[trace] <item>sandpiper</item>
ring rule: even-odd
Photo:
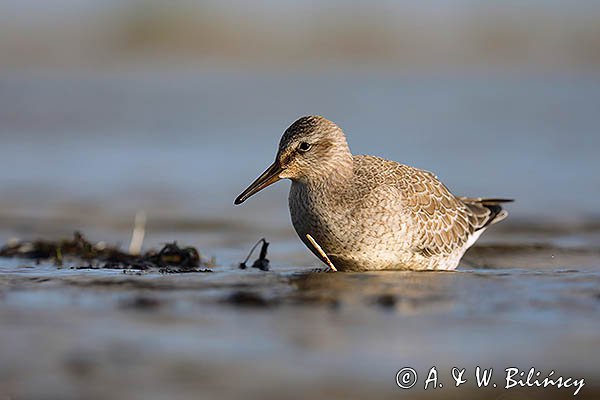
[[[398,269],[433,270],[451,270],[457,267],[462,256],[488,226],[507,218],[507,213],[499,204],[512,200],[456,197],[430,172],[369,155],[352,155],[343,132],[336,124],[320,116],[305,116],[294,122],[283,134],[274,163],[234,200],[239,205],[254,194],[281,179],[287,178],[292,181],[289,197],[289,207],[293,225],[300,238],[311,251],[324,262],[346,271]]]

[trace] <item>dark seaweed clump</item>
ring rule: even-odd
[[[124,252],[117,247],[107,246],[102,243],[92,244],[80,232],[75,232],[73,238],[56,241],[39,240],[31,241],[20,241],[9,243],[0,249],[0,257],[15,257],[34,260],[38,262],[51,260],[58,266],[62,266],[65,261],[70,261],[76,264],[75,269],[119,269],[150,270],[155,269],[163,273],[210,272],[209,263],[203,260],[195,247],[179,247],[176,242],[165,245],[160,251],[152,250],[140,255],[136,255]]]

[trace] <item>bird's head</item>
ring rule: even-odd
[[[339,174],[352,168],[352,156],[348,147],[345,136],[341,129],[334,123],[321,116],[306,116],[298,119],[285,131],[280,141],[278,151],[274,163],[262,174],[243,192],[236,199],[234,204],[240,204],[254,194],[281,179],[290,179],[294,181],[303,182],[325,180],[335,174]]]

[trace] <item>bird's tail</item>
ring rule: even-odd
[[[477,221],[477,230],[485,228],[489,225],[497,223],[503,220],[508,216],[508,212],[502,208],[502,203],[514,202],[514,199],[490,198],[478,198],[458,197],[472,212],[474,217]]]

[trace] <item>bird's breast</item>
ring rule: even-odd
[[[292,223],[296,231],[302,240],[306,242],[306,235],[310,234],[324,250],[327,254],[336,252],[347,246],[343,230],[343,226],[347,226],[347,216],[345,212],[337,207],[331,202],[327,193],[300,183],[293,182],[290,190],[289,199],[289,206]]]
[[[378,269],[383,266],[396,264],[409,257],[410,237],[407,233],[407,227],[399,203],[376,197],[361,197],[359,202],[346,199],[339,192],[333,193],[312,188],[303,184],[293,182],[291,188],[289,198],[289,205],[292,223],[301,240],[316,254],[306,237],[309,233],[331,259],[352,259],[354,263],[363,266],[368,264],[377,265],[368,269]]]

